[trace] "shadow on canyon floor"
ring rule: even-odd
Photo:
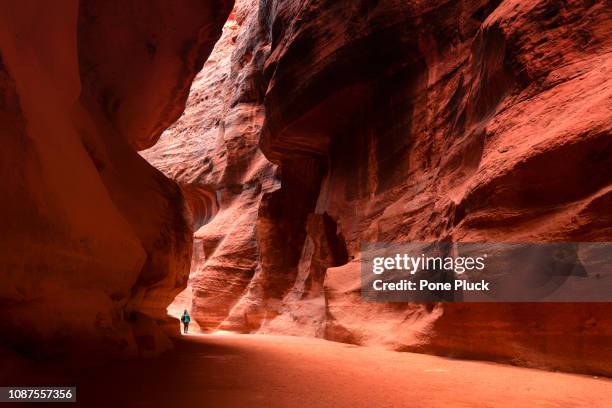
[[[18,384],[76,385],[79,405],[108,407],[175,406],[231,407],[236,406],[297,407],[485,407],[498,406],[527,407],[605,407],[612,398],[612,380],[586,376],[549,372],[483,362],[456,360],[427,355],[394,352],[378,348],[361,347],[309,338],[253,335],[217,334],[213,335],[187,335],[177,341],[174,349],[158,358],[145,360],[118,362],[95,368],[67,369],[49,365],[27,374]]]

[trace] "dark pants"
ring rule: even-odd
[[[185,322],[183,323],[184,327],[184,333],[188,333],[188,329],[189,323]]]

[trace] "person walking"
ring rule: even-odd
[[[190,316],[187,311],[188,310],[184,310],[184,312],[182,316],[181,317],[181,322],[183,323],[184,329],[183,331],[185,335],[186,334],[188,333],[188,328],[190,320]]]

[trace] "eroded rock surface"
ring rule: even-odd
[[[610,241],[612,237],[612,121],[609,110],[612,101],[610,12],[604,1],[554,1],[468,0],[451,2],[268,0],[238,2],[235,21],[225,27],[223,37],[193,87],[185,115],[145,157],[189,191],[206,191],[206,223],[196,232],[196,246],[203,250],[192,271],[195,318],[203,328],[310,335],[359,344],[379,344],[395,349],[499,360],[565,370],[612,374],[610,305],[600,304],[363,304],[359,297],[359,243],[365,241]]]
[[[190,288],[193,298],[193,316],[202,329],[215,329],[223,322],[223,328],[246,331],[260,327],[259,316],[247,330],[244,317],[254,314],[250,307],[260,308],[260,304],[266,297],[261,295],[261,284],[276,281],[261,278],[260,254],[257,233],[258,226],[264,219],[259,215],[263,197],[280,187],[276,166],[265,158],[258,145],[264,116],[263,98],[265,90],[261,74],[267,51],[266,44],[257,36],[247,35],[247,29],[258,30],[257,10],[250,1],[239,1],[224,28],[221,38],[194,82],[185,112],[179,121],[164,133],[156,145],[142,153],[147,160],[179,183],[194,214],[206,214],[194,218],[194,258]]]
[[[168,346],[167,340],[154,321],[166,319],[166,307],[186,283],[191,255],[192,230],[180,188],[139,156],[135,150],[153,145],[163,130],[181,114],[190,85],[216,41],[232,4],[222,1],[151,2],[82,0],[57,2],[3,1],[0,5],[0,126],[3,143],[0,161],[2,204],[0,267],[0,330],[2,343],[29,352],[51,353],[92,348],[115,355],[152,354]]]

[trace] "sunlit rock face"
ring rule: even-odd
[[[168,341],[154,322],[165,318],[167,304],[186,286],[192,247],[191,221],[180,188],[135,153],[155,143],[162,131],[181,115],[191,82],[218,38],[232,4],[221,1],[150,2],[85,0],[56,2],[2,2],[0,16],[0,130],[3,142],[0,161],[2,208],[0,259],[0,334],[2,343],[29,352],[51,353],[92,348],[113,354],[151,354],[168,347]]]
[[[238,1],[234,19],[225,27],[222,39],[194,84],[184,117],[144,156],[188,191],[205,191],[208,198],[203,225],[197,222],[196,246],[202,250],[192,269],[194,316],[203,328],[318,336],[341,341],[456,356],[483,358],[556,369],[611,374],[612,368],[610,305],[598,304],[367,304],[359,298],[359,242],[431,241],[610,241],[612,237],[612,150],[610,106],[610,18],[605,2],[507,1],[281,1]]]
[[[193,316],[202,329],[216,329],[223,321],[223,327],[243,331],[248,331],[243,321],[250,307],[258,307],[265,298],[258,293],[261,288],[260,245],[257,238],[257,229],[261,219],[259,213],[263,197],[281,186],[276,167],[265,158],[258,145],[264,116],[263,101],[265,86],[261,73],[267,50],[267,44],[257,36],[245,34],[258,28],[256,7],[252,1],[238,1],[232,14],[224,27],[222,35],[200,73],[195,78],[184,115],[165,132],[156,146],[142,152],[143,157],[180,185],[194,214],[194,256],[189,289],[193,297]],[[255,321],[251,329],[259,327],[260,321]]]
[[[316,200],[315,213],[330,215],[346,242],[348,253],[357,259],[361,241],[581,241],[611,240],[611,164],[609,63],[604,53],[610,44],[603,3],[570,2],[564,5],[554,2],[454,2],[450,3],[352,2],[353,6],[312,1],[295,12],[287,3],[273,9],[272,35],[278,34],[266,66],[270,80],[265,100],[266,114],[261,146],[269,159],[280,164],[283,174],[318,156],[327,168]],[[321,330],[325,337],[362,344],[384,344],[397,349],[426,351],[457,356],[490,358],[564,369],[610,372],[611,366],[599,357],[612,353],[608,341],[612,332],[607,305],[520,305],[503,304],[376,305],[360,303],[358,262],[327,270],[324,293],[326,308]],[[283,320],[301,322],[304,312]]]

